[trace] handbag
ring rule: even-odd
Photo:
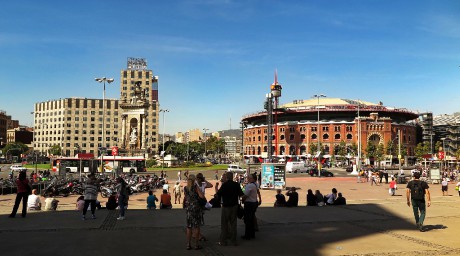
[[[198,202],[199,206],[204,208],[206,206],[207,202],[206,198],[204,197],[205,198],[198,197]]]
[[[239,219],[243,219],[244,215],[244,209],[240,203],[238,206],[237,215],[237,216]]]

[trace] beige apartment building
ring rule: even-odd
[[[103,99],[69,98],[36,103],[34,110],[34,150],[45,152],[54,145],[60,145],[63,156],[73,156],[78,153],[92,153],[97,156],[100,148],[110,148],[118,145],[120,154],[133,155],[147,154],[154,155],[158,152],[158,142],[158,76],[154,76],[152,70],[148,70],[146,60],[141,58],[128,58],[127,69],[121,70],[120,81],[120,99],[105,99],[105,113],[104,115]]]

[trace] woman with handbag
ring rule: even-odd
[[[21,200],[23,201],[22,216],[24,218],[26,217],[27,209],[28,197],[31,192],[31,188],[29,184],[29,181],[26,176],[26,172],[25,171],[21,171],[20,173],[19,171],[18,179],[16,179],[17,193],[14,206],[12,212],[9,216],[11,218],[15,218],[15,216],[19,207]]]
[[[186,202],[185,208],[186,210],[186,218],[187,230],[186,235],[187,245],[186,249],[188,250],[192,249],[191,242],[193,236],[195,240],[195,245],[194,249],[198,250],[203,248],[199,243],[200,235],[200,227],[203,222],[203,209],[199,202],[199,198],[204,198],[204,195],[200,189],[197,185],[195,175],[190,174],[187,179],[187,185],[184,189],[184,194]]]

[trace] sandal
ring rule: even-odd
[[[195,248],[195,250],[201,250],[203,247],[201,245],[197,245]]]
[[[186,250],[191,250],[192,249],[191,245],[187,245]]]

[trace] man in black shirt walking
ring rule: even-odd
[[[431,204],[430,198],[429,187],[427,183],[419,180],[420,176],[420,172],[414,172],[414,180],[412,180],[408,183],[406,191],[407,205],[410,207],[412,203],[412,206],[416,223],[418,229],[422,232],[424,232],[423,224],[425,217],[426,211],[425,198],[426,196],[428,208]],[[420,215],[418,214],[420,210]]]
[[[227,180],[225,181],[217,192],[217,194],[222,200],[221,223],[221,232],[219,245],[227,245],[226,241],[228,237],[234,245],[237,245],[236,239],[237,235],[237,215],[239,200],[240,197],[244,195],[239,184],[233,181],[233,174],[234,173],[230,172],[225,173]]]

